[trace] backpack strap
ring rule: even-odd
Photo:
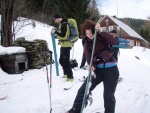
[[[61,24],[67,23],[69,27],[70,35],[71,37],[71,31],[70,26],[68,22],[64,22]],[[65,41],[70,41],[68,40],[62,40]],[[68,38],[69,38],[69,37],[68,36]]]

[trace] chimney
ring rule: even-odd
[[[116,18],[116,15],[112,16],[115,18]]]

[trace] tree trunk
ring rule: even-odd
[[[1,6],[2,18],[2,23],[1,21],[2,25],[2,29],[1,34],[2,32],[1,37],[1,44],[6,47],[11,46],[12,44],[12,26],[14,14],[14,8],[15,0],[1,0],[1,4],[2,8]]]

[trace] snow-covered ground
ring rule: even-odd
[[[149,61],[150,55],[150,49],[145,49],[141,47],[135,47],[132,49],[120,49],[119,61],[118,65],[120,72],[120,77],[123,78],[122,82],[118,83],[116,94],[116,113],[150,113],[150,59]],[[16,74],[10,75],[2,71],[0,67],[0,98],[7,96],[7,98],[3,100],[0,100],[0,113],[49,113],[50,109],[48,84],[47,81],[46,67],[41,69],[37,69],[26,71],[21,74]],[[55,66],[53,63],[52,74],[52,83],[51,94],[52,102],[51,100],[52,108],[52,113],[64,113],[71,108],[75,97],[79,88],[83,84],[77,80],[88,75],[88,70],[79,70],[77,71],[73,70],[74,78],[75,78],[73,83],[64,82],[66,81],[62,77],[63,75],[61,66],[59,64],[59,71],[60,75],[56,76]],[[42,39],[47,40],[48,46],[49,44],[49,49],[53,51],[50,33],[52,27],[38,22],[36,22],[36,26],[34,29],[32,25],[28,25],[21,29],[20,33],[18,33],[17,37],[21,37],[24,36],[27,40]],[[92,92],[94,101],[92,105],[85,108],[83,113],[93,113],[98,112],[104,113],[103,94],[103,85],[102,83]],[[74,58],[76,58],[80,66],[82,57],[82,53],[83,49],[82,47],[81,40],[77,40],[79,41],[75,43],[74,54]],[[7,49],[0,46],[0,54],[16,52],[24,50],[21,48]],[[72,85],[74,86],[69,90],[66,91],[62,88],[71,86]],[[57,53],[59,59],[59,45],[57,45]],[[48,72],[50,67],[48,64]],[[71,52],[71,59],[72,57],[72,50]],[[139,59],[135,58],[138,57]]]

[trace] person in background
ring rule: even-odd
[[[72,47],[72,43],[67,40],[70,34],[70,30],[69,28],[67,19],[63,19],[59,14],[55,14],[53,17],[54,22],[58,24],[59,24],[59,26],[58,30],[52,29],[51,33],[54,33],[56,35],[56,39],[58,39],[59,43],[60,47],[61,45],[60,51],[60,55],[59,62],[63,69],[64,77],[65,78],[67,78],[67,81],[72,82],[73,80],[73,74],[70,64],[70,51]]]
[[[133,48],[133,47],[132,45],[131,47],[129,43],[130,41],[126,39],[120,38],[117,37],[117,31],[115,30],[113,30],[110,32],[112,36],[116,38],[118,41],[117,45],[119,46],[117,47],[111,47],[111,49],[114,54],[115,55],[113,55],[117,62],[118,62],[118,58],[119,48]],[[122,81],[124,79],[120,77],[118,79],[118,83]]]
[[[115,30],[113,30],[110,32],[112,36],[116,38],[118,41],[119,42],[115,45],[119,45],[116,47],[112,46],[111,49],[114,54],[115,55],[113,55],[116,60],[118,61],[118,58],[119,48],[131,48],[134,46],[130,46],[130,43],[129,45],[130,41],[129,40],[121,38],[118,38],[117,33],[117,31]]]
[[[101,28],[100,24],[95,24],[93,21],[86,19],[82,25],[81,24],[81,29],[82,39],[83,37],[86,41],[84,46],[84,50],[86,58],[87,63],[88,65],[88,70],[92,69],[91,70],[95,73],[96,77],[97,78],[93,78],[92,76],[91,88],[90,86],[89,92],[93,91],[96,87],[96,86],[102,82],[103,82],[104,90],[103,96],[104,98],[104,103],[105,113],[115,113],[115,104],[116,106],[115,91],[117,86],[117,82],[119,77],[119,73],[117,65],[117,62],[113,56],[112,57],[111,51],[109,51],[107,47],[104,46],[102,41],[101,38],[102,38],[106,41],[108,45],[114,45],[118,43],[117,39],[114,37],[108,32],[102,32],[102,28]],[[87,79],[86,79],[78,91],[72,107],[67,113],[80,113],[84,95],[87,81]],[[92,66],[92,67],[89,66],[90,65],[90,61],[91,59],[93,42],[95,29],[99,30],[98,31],[97,33],[95,46],[93,59]]]

